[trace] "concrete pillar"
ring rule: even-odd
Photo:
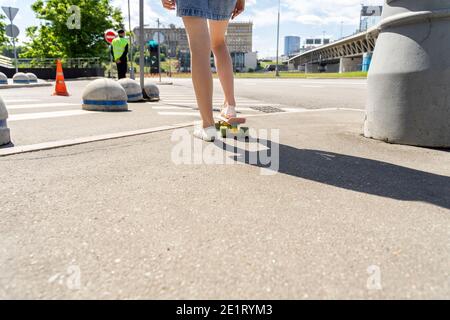
[[[362,70],[364,72],[368,72],[370,68],[371,63],[373,54],[372,52],[368,52],[363,55]]]
[[[368,77],[368,97],[364,136],[392,143],[432,147],[450,147],[450,4],[450,0],[386,0],[377,43]]]
[[[305,73],[312,73],[312,64],[308,63],[306,63],[305,66]]]
[[[340,62],[339,73],[352,72],[361,71],[362,59],[361,57],[341,57]]]

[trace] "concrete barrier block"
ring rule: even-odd
[[[122,87],[122,86],[115,81],[106,78],[102,79],[98,79],[90,83],[85,89],[82,96],[83,102],[82,109],[90,111],[128,111],[128,106],[127,101],[128,99],[126,91]]]
[[[8,78],[4,73],[0,72],[0,85],[8,84]]]
[[[144,98],[145,99],[154,102],[160,101],[160,93],[159,89],[154,83],[147,81],[145,81],[143,90],[142,90]]]
[[[36,75],[32,73],[26,73],[26,75],[28,78],[30,83],[38,83],[38,79]]]
[[[140,84],[136,81],[132,79],[125,78],[118,81],[119,84],[123,87],[127,94],[128,100],[128,102],[137,102],[142,101],[144,100],[142,90]]]
[[[16,73],[13,77],[13,83],[20,84],[29,84],[30,82],[29,78],[28,77],[25,73],[19,72],[20,73]]]
[[[5,145],[10,143],[11,141],[9,128],[7,126],[8,113],[3,99],[0,96],[0,145]]]
[[[368,99],[364,129],[364,136],[393,143],[429,147],[450,147],[450,31],[450,21],[449,0],[390,0],[385,3],[382,19],[379,26],[380,30],[368,77]]]

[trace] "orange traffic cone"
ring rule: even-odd
[[[69,96],[69,94],[66,87],[61,60],[57,60],[56,80],[55,91],[53,95],[56,96]]]

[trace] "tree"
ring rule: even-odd
[[[5,31],[6,24],[4,21],[4,20],[6,17],[4,15],[0,14],[0,45],[3,49],[3,47],[8,45],[9,43],[9,39],[6,35],[6,29]]]
[[[25,43],[24,53],[20,57],[31,58],[64,58],[68,57],[72,58],[83,57],[102,57],[104,58],[108,56],[107,44],[104,40],[103,35],[105,30],[123,28],[123,18],[120,9],[116,8],[111,5],[111,0],[36,0],[32,6],[37,18],[45,21],[39,26],[34,26],[27,28],[26,32],[29,42]],[[78,17],[80,23],[76,23]]]

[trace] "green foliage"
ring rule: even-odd
[[[2,48],[10,43],[9,39],[6,35],[6,31],[5,30],[6,24],[4,20],[6,18],[4,15],[0,14],[0,45]]]
[[[10,41],[6,39],[7,43],[0,47],[0,54],[10,58],[13,58],[14,56],[14,50],[13,45],[8,43]],[[16,44],[16,48],[18,56],[23,52],[23,47]]]
[[[107,59],[108,55],[108,45],[104,40],[104,31],[108,29],[114,29],[123,28],[123,18],[120,10],[111,6],[111,0],[37,0],[32,4],[32,9],[35,13],[37,18],[43,21],[40,26],[34,26],[27,28],[26,33],[30,41],[26,43],[24,53],[20,55],[23,58],[64,58],[68,57],[72,58],[83,57],[101,57]],[[66,22],[70,21],[72,14],[68,9],[73,5],[80,7],[81,19],[81,29],[69,29]]]

